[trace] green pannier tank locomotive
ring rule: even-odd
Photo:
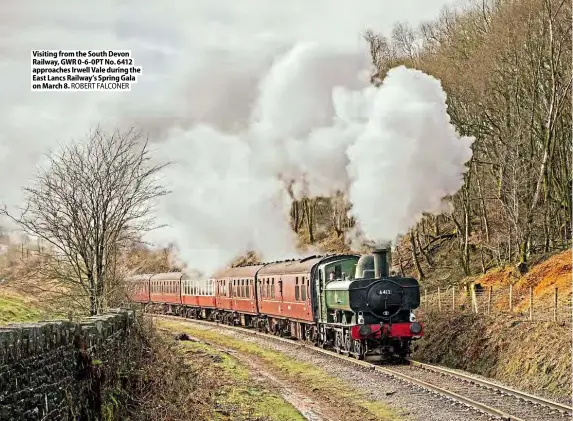
[[[324,346],[333,347],[338,352],[372,360],[386,360],[394,357],[403,358],[409,355],[412,341],[421,337],[423,326],[415,320],[413,312],[420,304],[420,292],[417,280],[407,277],[389,276],[390,254],[389,249],[379,249],[370,254],[359,256],[340,256],[339,260],[330,261],[318,265],[315,288],[316,295],[315,308],[318,319],[319,343]]]

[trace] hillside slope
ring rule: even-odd
[[[518,388],[570,402],[572,391],[571,375],[572,369],[571,355],[572,349],[571,338],[572,332],[570,320],[563,323],[519,320],[497,313],[490,316],[473,314],[428,312],[424,316],[426,335],[418,344],[414,357],[426,361],[466,370],[497,379]],[[533,267],[525,276],[521,277],[510,267],[493,270],[475,280],[483,286],[508,286],[511,282],[518,293],[532,287],[537,302],[552,301],[555,286],[571,303],[571,262],[572,254],[570,250],[558,254]],[[527,304],[518,302],[517,306]]]

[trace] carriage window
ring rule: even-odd
[[[270,298],[270,280],[271,279],[267,278],[266,283],[266,297],[269,298]]]
[[[245,291],[245,296],[249,298],[250,296],[250,290],[249,285],[251,281],[250,280],[246,280]]]
[[[300,292],[299,279],[297,276],[295,279],[296,284],[295,285],[295,301],[299,301],[300,297]]]
[[[302,278],[301,284],[301,301],[306,302],[307,296],[307,292],[305,282],[305,278]]]
[[[271,297],[274,298],[275,298],[275,283],[274,278],[272,278],[271,291]]]

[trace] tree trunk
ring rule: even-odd
[[[425,275],[423,271],[419,260],[417,254],[416,246],[416,242],[412,231],[411,230],[409,237],[410,235],[410,242],[412,250],[412,255],[414,263],[418,273],[419,281],[423,281],[425,279]]]
[[[305,198],[304,200],[305,218],[306,216],[307,227],[309,234],[309,240],[310,244],[313,244],[315,240],[314,235],[314,217],[315,205],[316,205],[315,201],[311,199]]]
[[[292,227],[296,234],[298,232],[300,228],[300,215],[299,202],[295,200],[294,199],[291,205],[291,217]]]

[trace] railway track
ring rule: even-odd
[[[238,331],[244,334],[263,337],[297,346],[371,370],[396,379],[444,398],[449,401],[466,406],[496,419],[510,421],[561,421],[572,418],[573,412],[572,407],[501,385],[464,373],[437,366],[410,360],[408,365],[398,366],[383,366],[361,361],[304,343],[259,332],[242,327],[231,326],[203,320],[189,319],[177,316],[161,315],[152,314],[154,317],[183,320],[198,324],[209,326],[217,326],[226,329]]]

